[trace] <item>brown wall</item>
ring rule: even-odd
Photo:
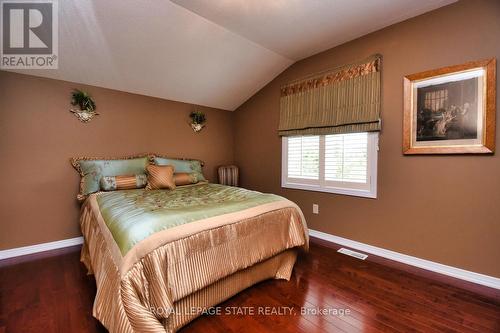
[[[403,75],[470,61],[494,57],[500,60],[500,1],[470,1],[457,3],[389,27],[296,63],[260,91],[235,112],[235,161],[241,168],[243,186],[263,191],[279,193],[298,203],[305,213],[310,228],[365,243],[469,270],[500,277],[500,159],[500,153],[490,156],[402,156]],[[383,54],[382,93],[383,129],[380,136],[378,195],[377,200],[298,190],[285,190],[280,187],[281,159],[281,142],[277,134],[279,111],[279,87],[288,81],[315,72],[361,59],[374,53]],[[312,203],[319,203],[320,215],[312,215]]]
[[[194,109],[192,105],[99,88],[11,73],[0,71],[0,183],[2,187],[0,194],[0,250],[10,248],[76,237],[80,235],[78,223],[79,207],[75,199],[78,189],[79,177],[68,161],[71,156],[120,156],[143,152],[156,152],[178,157],[189,157],[202,159],[206,162],[205,173],[208,178],[215,179],[216,165],[233,162],[233,145],[232,122],[233,113],[221,110],[202,108],[207,114],[208,123],[205,129],[199,133],[194,133],[188,124],[188,113]],[[96,100],[99,116],[86,124],[80,123],[69,111],[70,92],[74,87],[89,91]]]
[[[234,158],[241,168],[243,185],[250,188],[281,194],[295,201],[303,208],[310,228],[445,264],[500,277],[500,156],[402,156],[402,77],[407,74],[473,60],[495,57],[500,60],[500,1],[469,0],[461,2],[384,29],[296,63],[250,99],[234,113],[205,108],[208,118],[208,127],[196,135],[187,125],[187,113],[193,109],[191,105],[93,87],[0,71],[0,182],[2,189],[0,196],[0,250],[79,236],[78,205],[74,198],[78,188],[78,177],[67,160],[78,155],[116,156],[151,151],[178,156],[198,158],[206,161],[205,174],[214,180],[216,165],[233,162],[233,130],[234,134]],[[285,190],[280,188],[281,144],[277,133],[279,106],[279,86],[295,78],[363,58],[374,53],[383,54],[383,130],[380,137],[378,196],[376,200],[298,190]],[[69,94],[72,88],[81,88],[89,91],[96,99],[100,116],[87,124],[81,124],[69,111]],[[320,215],[311,215],[312,203],[320,204]]]

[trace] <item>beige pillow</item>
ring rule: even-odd
[[[147,177],[148,183],[146,187],[147,190],[168,189],[175,189],[176,186],[173,178],[174,172],[174,167],[170,165],[163,166],[151,165],[146,166],[147,173]]]
[[[194,184],[199,183],[198,174],[194,172],[192,173],[186,173],[182,172],[180,173],[174,173],[174,181],[176,186],[180,186]]]

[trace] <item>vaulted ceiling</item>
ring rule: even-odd
[[[229,110],[235,109],[294,62],[384,27],[451,3],[455,0],[260,0],[150,0],[146,1],[128,0],[59,0],[59,70],[23,70],[19,72],[157,97]]]

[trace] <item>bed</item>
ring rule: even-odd
[[[137,189],[94,193],[89,195],[82,205],[80,222],[84,240],[81,257],[89,272],[95,275],[97,291],[92,314],[111,332],[174,332],[201,314],[204,310],[221,302],[256,283],[266,279],[289,279],[299,250],[308,248],[308,232],[301,210],[292,202],[279,196],[239,188],[207,183],[177,187],[174,191]]]

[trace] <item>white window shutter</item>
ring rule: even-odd
[[[342,134],[334,135],[325,135],[325,180],[330,181],[346,182],[367,183],[368,179],[367,170],[368,163],[367,159],[368,155],[368,133],[363,133]]]
[[[291,188],[375,198],[377,194],[377,167],[378,133],[365,133],[358,133],[312,136],[295,136],[283,137],[283,160],[282,187]]]
[[[288,169],[287,173],[289,178],[319,179],[319,136],[297,136],[288,138]]]

